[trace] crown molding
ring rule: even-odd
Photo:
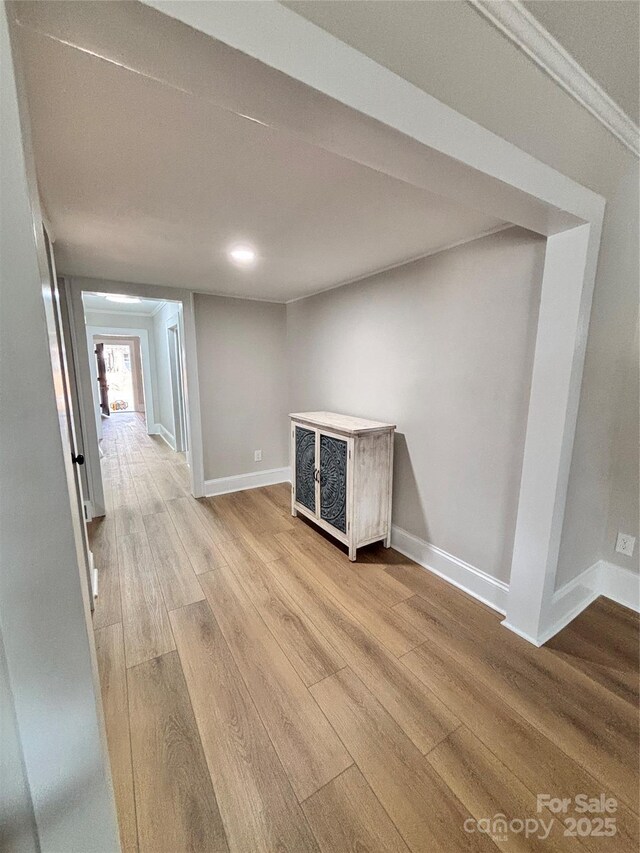
[[[518,0],[466,0],[472,6],[510,39],[575,100],[585,108],[636,156],[640,156],[640,129],[585,70]]]

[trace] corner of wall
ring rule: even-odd
[[[640,435],[638,417],[640,405],[640,354],[638,321],[636,325],[633,341],[626,344],[620,358],[614,398],[618,403],[614,406],[615,416],[615,427],[612,439],[610,484],[607,512],[607,520],[601,544],[601,559],[623,570],[640,575],[640,502],[639,498],[640,486],[638,474],[640,467]],[[618,532],[634,535],[636,541],[633,556],[626,556],[615,551]]]
[[[623,378],[622,366],[634,364],[634,355],[630,358],[632,338],[637,327],[638,237],[638,197],[639,165],[636,161],[607,202],[593,304],[588,333],[587,348],[558,564],[557,590],[562,589],[588,567],[602,560],[619,562],[614,549],[615,533],[623,522],[633,526],[623,531],[638,536],[638,439],[629,436],[637,422],[637,404],[631,398],[628,389],[637,390],[637,381]],[[616,471],[616,466],[623,457],[629,460]]]

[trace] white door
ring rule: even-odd
[[[78,450],[71,398],[69,373],[66,354],[68,350],[65,343],[63,315],[65,309],[64,296],[57,281],[54,257],[46,229],[43,227],[49,274],[49,281],[43,290],[46,320],[49,337],[49,345],[63,447],[71,463],[65,467],[69,491],[77,511],[74,515],[74,532],[79,565],[86,572],[90,597],[90,608],[94,610],[94,600],[97,592],[84,515],[84,504],[79,466],[84,465],[84,457]]]

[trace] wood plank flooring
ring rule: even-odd
[[[137,757],[133,767],[140,850],[150,853],[161,850],[209,850],[223,853],[229,849],[179,658],[174,651],[140,664],[129,670],[129,696],[132,752]]]
[[[337,853],[420,853],[468,851],[636,851],[638,847],[638,615],[601,598],[544,647],[538,650],[500,626],[500,616],[392,550],[372,545],[352,565],[342,549],[302,519],[289,516],[289,486],[275,486],[195,501],[189,494],[187,464],[158,437],[146,435],[140,415],[119,414],[104,423],[103,462],[107,516],[90,524],[90,538],[100,580],[94,627],[122,848],[127,853],[271,853],[275,851]],[[567,798],[582,794],[616,798],[615,836],[565,834],[564,816],[536,810],[538,793]],[[541,819],[552,826],[546,839],[519,831],[484,833],[477,822],[499,815],[510,821]]]

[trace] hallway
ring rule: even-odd
[[[395,552],[372,545],[351,565],[343,551],[289,512],[289,488],[286,484],[199,500],[189,496],[187,464],[159,438],[146,435],[141,417],[116,414],[105,426],[103,470],[108,504],[107,516],[91,524],[91,544],[100,574],[94,624],[109,747],[123,850],[149,853],[291,851],[445,851],[497,849],[490,836],[464,827],[502,811],[509,818],[552,817],[551,812],[536,813],[536,793],[609,795],[617,798],[615,850],[637,850],[635,754],[637,749],[637,615],[601,598],[544,648],[536,649],[500,626],[500,616]],[[612,849],[610,839],[566,837],[558,816],[551,834],[554,850]],[[529,838],[527,851],[551,843]],[[513,849],[523,849],[524,840],[512,835]]]

